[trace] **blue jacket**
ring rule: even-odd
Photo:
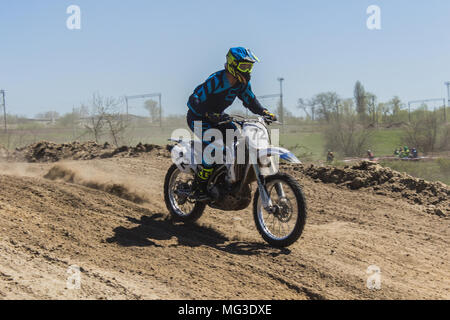
[[[237,97],[242,101],[244,106],[252,112],[256,114],[262,115],[264,110],[265,110],[252,92],[250,82],[247,84],[243,84],[238,82],[232,87],[228,80],[224,69],[213,74],[202,84],[197,87],[189,98],[187,105],[190,110],[196,117],[205,118],[207,113],[221,113],[232,104]]]

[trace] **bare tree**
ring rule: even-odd
[[[339,119],[333,119],[328,125],[324,133],[327,149],[333,150],[345,156],[362,156],[369,146],[372,135],[372,131],[359,124],[357,115],[354,114],[341,117]]]
[[[353,105],[353,99],[344,99],[339,105],[340,107],[339,116],[331,118],[325,129],[324,134],[326,146],[326,149],[332,150],[344,156],[362,156],[369,146],[371,142],[372,134],[372,130],[368,129],[362,124],[359,123],[359,116]]]
[[[122,104],[122,100],[111,97],[106,98],[97,93],[96,92],[93,96],[91,108],[87,123],[85,126],[94,136],[97,143],[100,141],[101,136],[107,132],[111,137],[114,144],[118,147],[124,133],[127,127],[127,123],[124,116],[120,113],[120,107]]]
[[[107,124],[111,137],[115,146],[118,147],[120,143],[123,139],[124,134],[128,126],[128,122],[127,122],[125,117],[121,114],[116,112],[117,113],[109,113],[105,116],[105,120]]]
[[[315,119],[315,106],[310,104],[310,101],[306,101],[306,103],[301,97],[298,101],[298,108],[304,111],[307,117],[311,119],[313,122]]]
[[[318,116],[319,116],[329,122],[331,121],[333,114],[337,114],[339,104],[340,100],[339,96],[334,92],[327,92],[321,93],[316,95],[312,100],[312,104],[316,106]]]
[[[438,118],[434,112],[426,113],[421,119],[414,119],[410,122],[406,128],[405,133],[404,142],[411,147],[415,147],[420,151],[424,152],[425,154],[434,151],[437,143],[437,139],[440,125],[439,126]]]
[[[313,119],[323,119],[327,122],[330,122],[333,116],[337,114],[340,102],[341,101],[337,93],[333,92],[324,92],[316,95],[311,99],[305,102],[303,99],[299,99],[298,103],[298,107],[305,111],[306,114]],[[311,113],[307,112],[311,109]]]
[[[103,98],[99,94],[95,93],[93,95],[91,108],[88,115],[87,123],[85,124],[85,128],[93,134],[96,142],[98,143],[101,136],[103,132],[104,122],[104,114],[105,108],[103,105]]]

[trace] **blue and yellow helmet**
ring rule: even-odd
[[[248,49],[241,47],[236,47],[230,49],[227,55],[227,60],[226,67],[227,71],[237,78],[239,82],[243,83],[247,83],[250,79],[254,63],[260,60]]]

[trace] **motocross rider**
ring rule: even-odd
[[[202,136],[205,131],[212,128],[220,130],[225,141],[226,133],[226,129],[236,129],[236,126],[231,122],[224,124],[218,123],[230,120],[230,116],[224,112],[234,101],[238,97],[243,103],[243,105],[255,114],[261,115],[265,116],[273,121],[276,121],[276,116],[261,105],[252,91],[250,81],[252,71],[254,63],[260,60],[248,49],[241,47],[236,47],[230,49],[226,57],[225,69],[212,74],[206,81],[198,86],[189,98],[187,105],[189,109],[187,115],[187,123],[190,129],[194,132],[194,122],[198,121],[202,121]],[[202,168],[197,174],[194,180],[193,187],[193,192],[191,198],[198,201],[204,201],[209,199],[206,188],[208,181],[214,170],[214,164],[208,164],[203,159]],[[203,147],[212,142],[203,141]]]

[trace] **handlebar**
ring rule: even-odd
[[[255,121],[255,119],[248,119],[241,116],[235,115],[237,116],[230,116],[230,118],[228,120],[220,122],[217,124],[220,125],[227,124],[232,122],[236,122],[241,124],[245,122]],[[264,119],[264,122],[268,125],[275,124],[282,125],[282,123],[277,120],[278,121],[273,121],[269,118],[271,117],[264,116],[260,116]],[[238,120],[237,117],[241,118],[241,120]]]

